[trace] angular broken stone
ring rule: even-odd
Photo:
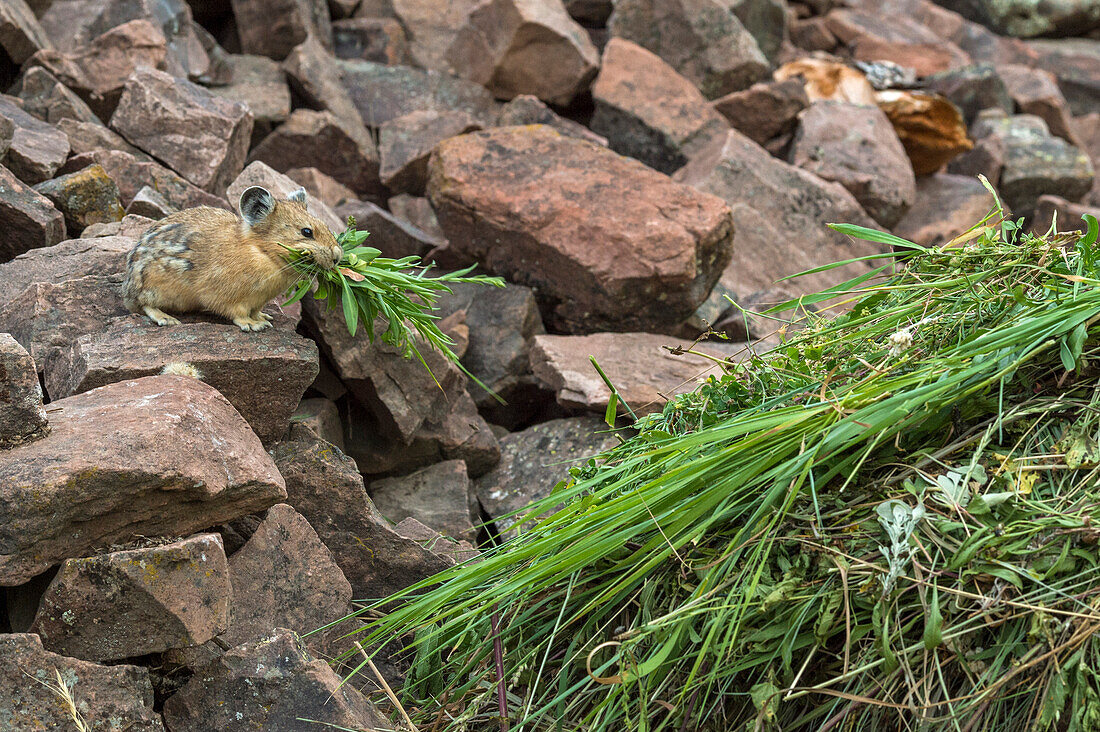
[[[447,58],[447,54],[457,35],[464,27],[471,12],[481,4],[483,0],[450,0],[444,4],[434,0],[366,0],[355,14],[359,17],[382,16],[395,18],[407,35],[409,63],[420,68],[452,73],[453,69]],[[372,6],[378,9],[372,13]]]
[[[667,177],[592,143],[563,136],[545,126],[499,128],[453,138],[438,146],[430,164],[429,195],[453,252],[511,280],[535,288],[546,323],[567,332],[668,328],[687,318],[705,298],[728,260],[732,235],[729,210],[722,202],[672,182]],[[547,187],[549,178],[561,183]]]
[[[608,143],[607,139],[593,132],[583,125],[560,116],[534,95],[519,95],[502,106],[499,113],[496,126],[508,126],[542,124],[552,127],[563,135],[575,137],[606,146]]]
[[[78,556],[94,547],[127,542],[139,536],[182,535],[268,507],[286,497],[283,481],[261,443],[237,412],[215,389],[191,377],[153,376],[114,384],[51,403],[50,436],[0,453],[0,504],[7,511],[0,521],[0,586],[18,585],[68,557]]]
[[[556,394],[557,402],[568,409],[605,413],[611,392],[589,359],[594,358],[615,386],[626,405],[620,404],[619,413],[627,413],[627,406],[639,416],[662,410],[666,401],[673,395],[693,390],[709,375],[722,373],[713,360],[693,354],[676,355],[665,348],[688,350],[693,343],[668,336],[645,333],[595,333],[583,336],[535,335],[530,353],[531,367],[535,377]],[[695,350],[721,357],[719,353],[704,342],[697,345]]]
[[[336,212],[342,221],[351,216],[355,217],[358,229],[370,231],[371,246],[380,250],[385,257],[398,258],[413,255],[430,258],[429,253],[447,245],[442,236],[434,236],[368,201],[350,201],[337,207]]]
[[[154,696],[148,669],[132,665],[102,665],[45,651],[38,636],[31,634],[0,634],[0,687],[5,690],[0,696],[0,717],[9,730],[74,730],[73,718],[66,706],[43,684],[57,684],[57,673],[70,688],[78,711],[83,719],[91,723],[91,730],[117,729],[132,732],[165,732],[161,717],[153,708]],[[109,725],[97,725],[93,720],[109,720]]]
[[[252,114],[244,104],[215,97],[201,87],[185,80],[175,79],[166,73],[141,67],[128,79],[110,125],[134,145],[162,161],[190,182],[209,192],[221,192],[236,177],[244,166],[253,124]]]
[[[43,396],[35,364],[25,349],[8,333],[0,333],[0,449],[6,448],[44,436],[49,430],[46,414],[43,407]]]
[[[970,150],[974,144],[968,135],[966,123],[959,109],[945,98],[937,94],[913,91],[888,90],[875,93],[875,99],[880,109],[886,114],[894,128],[910,160],[915,174],[919,176],[933,173],[958,156]]]
[[[1045,235],[1056,220],[1058,232],[1079,232],[1084,235],[1087,231],[1088,226],[1083,216],[1087,214],[1100,219],[1100,206],[1090,206],[1072,202],[1053,195],[1044,195],[1039,197],[1030,226],[1030,230],[1037,235]]]
[[[62,119],[70,119],[88,123],[103,124],[83,100],[59,81],[43,67],[34,66],[28,69],[21,79],[18,95],[23,102],[23,109],[30,114],[47,123],[55,125]]]
[[[762,146],[773,138],[793,131],[797,123],[798,114],[810,105],[802,82],[796,78],[780,82],[760,82],[744,90],[731,93],[717,99],[712,104],[713,108],[727,119],[730,125]]]
[[[709,106],[705,98],[692,84],[652,52],[629,41],[613,37],[605,47],[601,69],[592,89],[596,109],[591,122],[592,130],[607,138],[610,147],[617,152],[637,159],[659,171],[670,174],[729,128],[724,118]],[[662,104],[653,104],[653,99],[662,99]]]
[[[394,527],[395,531],[403,537],[414,541],[427,550],[456,564],[466,561],[475,560],[480,556],[480,551],[467,541],[457,541],[438,532],[415,519],[410,517],[402,520]]]
[[[548,421],[504,436],[501,441],[502,458],[498,466],[474,482],[479,501],[502,535],[509,536],[514,534],[519,517],[503,518],[507,515],[549,495],[557,483],[569,477],[568,468],[581,465],[620,443],[613,431],[598,417],[582,416]]]
[[[290,168],[285,174],[306,190],[309,196],[317,199],[329,206],[335,208],[350,201],[358,200],[358,194],[338,181],[314,167]]]
[[[221,539],[217,534],[199,534],[180,541],[66,560],[42,597],[31,631],[39,635],[45,648],[54,652],[94,661],[119,660],[207,642],[228,628],[232,589]]]
[[[893,232],[903,238],[926,247],[941,246],[979,222],[995,205],[993,197],[976,177],[941,173],[917,178],[915,200],[908,212],[893,228]]]
[[[126,141],[119,135],[101,123],[97,122],[88,122],[66,118],[61,118],[54,125],[67,136],[73,157],[102,150],[113,150],[127,153],[139,162],[153,162],[150,157]],[[62,168],[68,169],[69,165]]]
[[[867,107],[838,102],[816,102],[799,115],[799,127],[790,148],[789,162],[827,181],[839,182],[852,194],[870,216],[884,226],[891,227],[900,219],[911,204],[915,195],[915,177],[907,155],[887,116],[876,107]]]
[[[311,36],[295,47],[281,65],[294,91],[310,109],[329,111],[347,126],[362,125],[361,117],[342,81],[340,69],[332,54],[315,36]]]
[[[1010,97],[1019,113],[1036,115],[1046,122],[1050,133],[1059,137],[1074,145],[1078,144],[1072,125],[1072,115],[1067,100],[1059,88],[1056,76],[1048,71],[1019,64],[1006,64],[997,68],[997,73],[1004,82]]]
[[[0,118],[5,118],[13,124],[14,128],[9,147],[3,161],[5,166],[23,182],[32,185],[51,178],[65,161],[70,152],[68,140],[64,133],[25,112],[16,102],[15,98],[0,94]]]
[[[447,536],[470,541],[476,538],[475,526],[480,524],[475,497],[468,477],[465,463],[459,459],[441,462],[405,476],[372,481],[368,491],[377,509],[392,522],[396,523],[412,517]]]
[[[36,18],[35,14],[24,0],[6,0],[0,7],[0,46],[14,64],[21,65],[37,51],[53,47],[50,40]]]
[[[292,192],[301,187],[299,183],[262,162],[254,161],[248,165],[226,190],[226,197],[236,207],[242,193],[249,187],[257,185],[267,188],[277,199],[284,199]],[[345,221],[320,199],[313,196],[307,196],[307,210],[326,224],[336,236],[345,228]]]
[[[209,87],[210,94],[221,98],[245,103],[253,114],[254,121],[253,142],[257,142],[288,117],[291,110],[291,97],[286,75],[278,63],[264,56],[241,54],[233,54],[227,60],[232,71],[232,79],[229,84]]]
[[[217,389],[237,409],[264,443],[283,438],[302,394],[317,375],[317,345],[295,333],[296,320],[276,314],[273,327],[260,337],[251,337],[232,324],[220,322],[188,322],[172,327],[160,327],[142,318],[128,317],[112,321],[99,332],[82,336],[47,360],[45,371],[46,390],[54,400],[109,384],[161,373],[168,364],[189,364],[197,370],[202,380]]]
[[[385,597],[446,568],[449,563],[395,532],[375,507],[368,495],[354,461],[304,427],[292,426],[290,439],[274,446],[274,458],[289,490],[287,501],[310,522],[353,588],[354,597],[358,599]]]
[[[346,59],[358,59],[390,65],[403,63],[408,53],[408,44],[405,32],[400,23],[392,18],[355,17],[336,21],[332,24],[334,41],[334,52],[337,58]]]
[[[0,238],[0,262],[5,262],[24,252],[37,248],[53,246],[63,240],[66,234],[64,218],[48,199],[21,181],[5,167],[0,164],[0,231],[5,232]]]
[[[458,32],[446,55],[447,62],[457,75],[484,85],[498,98],[509,99],[520,94],[531,94],[549,103],[566,106],[587,89],[599,66],[599,53],[584,31],[568,14],[559,0],[486,0],[473,9]]]
[[[249,162],[261,161],[280,172],[295,168],[310,166],[318,169],[360,194],[381,194],[383,189],[379,180],[379,160],[376,148],[367,131],[357,119],[351,125],[327,111],[320,112],[308,109],[298,109],[280,126],[252,151]]]
[[[657,55],[693,84],[708,98],[712,99],[746,88],[768,76],[768,62],[758,45],[731,8],[733,4],[727,0],[679,0],[675,2],[660,0],[618,0],[608,25],[613,38],[633,42]],[[644,76],[645,67],[635,69],[633,73]]]
[[[327,398],[311,398],[301,400],[291,419],[292,424],[307,428],[320,438],[334,445],[342,451],[344,450],[344,432],[338,409],[334,401]]]
[[[827,27],[851,52],[853,58],[863,61],[889,61],[915,70],[919,77],[967,65],[971,62],[970,56],[951,41],[943,39],[915,19],[899,14],[892,14],[887,17],[871,9],[838,8],[830,11],[826,18]]]
[[[154,220],[158,220],[180,210],[171,204],[153,187],[146,185],[138,191],[126,209],[126,214],[139,216]]]
[[[315,34],[326,47],[332,46],[331,21],[326,0],[231,0],[242,52],[269,57],[276,60],[282,60],[299,44]]]
[[[6,117],[0,116],[0,160],[2,160],[10,147],[14,135],[15,127],[14,122],[10,119]]]
[[[394,217],[409,223],[424,233],[445,245],[445,238],[428,198],[413,196],[406,194],[400,194],[389,199],[386,204]]]
[[[967,123],[971,123],[982,109],[998,107],[1011,114],[1014,110],[1013,103],[1003,79],[992,64],[977,64],[946,71],[930,76],[923,80],[928,90],[941,95],[957,106],[962,113]]]
[[[257,638],[230,649],[221,657],[200,669],[183,688],[165,702],[164,716],[172,732],[203,732],[240,729],[296,730],[318,725],[301,722],[305,718],[331,728],[365,730],[392,730],[383,715],[351,684],[344,684],[341,678],[327,663],[312,656],[296,633],[284,628],[275,628]]]
[[[101,165],[93,164],[82,170],[57,177],[39,184],[33,188],[47,198],[63,213],[68,233],[73,236],[79,235],[86,227],[93,224],[120,221],[125,214],[119,199],[119,188]]]
[[[489,92],[480,84],[436,71],[426,71],[405,66],[392,66],[360,60],[343,60],[339,62],[343,81],[365,124],[372,128],[378,128],[386,121],[419,110],[452,111],[466,112],[483,126],[490,126],[494,123],[499,106]]]
[[[443,140],[482,128],[470,116],[462,112],[417,111],[388,121],[381,126],[379,133],[380,177],[390,191],[422,194],[426,185],[428,159],[433,149]]]
[[[167,168],[155,162],[135,156],[125,151],[109,149],[101,149],[73,157],[58,171],[64,174],[83,169],[93,164],[100,164],[114,182],[118,185],[122,204],[127,207],[142,187],[151,186],[172,206],[179,209],[189,208],[200,205],[228,209],[229,205],[224,199],[203,190]]]
[[[125,266],[126,256],[136,243],[136,236],[121,236],[117,233],[99,238],[70,239],[50,247],[33,249],[0,266],[0,302],[11,302],[32,284],[59,282],[81,278],[96,272],[110,272],[121,271]],[[0,333],[6,329],[0,326]]]

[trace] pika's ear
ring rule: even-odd
[[[275,208],[275,199],[269,191],[259,186],[253,186],[248,188],[242,193],[239,204],[240,215],[248,225],[253,226],[263,221]]]
[[[303,186],[288,194],[287,200],[297,203],[303,206],[307,206],[307,193]]]

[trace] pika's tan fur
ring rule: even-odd
[[[300,276],[288,266],[284,246],[307,251],[319,267],[331,270],[344,255],[331,232],[320,220],[306,212],[305,190],[294,191],[286,201],[276,201],[266,189],[256,186],[243,192],[239,208],[243,217],[212,207],[196,207],[169,215],[149,228],[127,258],[127,274],[122,290],[125,306],[133,312],[143,313],[160,326],[180,323],[164,310],[179,313],[205,311],[226,317],[245,331],[257,331],[270,326],[270,317],[261,310],[270,300],[286,292]]]

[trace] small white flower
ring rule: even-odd
[[[905,328],[894,333],[887,339],[890,346],[888,353],[890,357],[895,357],[899,356],[911,347],[913,339],[911,329]]]

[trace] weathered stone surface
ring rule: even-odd
[[[3,160],[4,165],[23,182],[32,185],[51,178],[68,157],[70,149],[67,137],[60,131],[25,112],[19,105],[16,98],[0,94],[0,117],[9,120],[13,126],[11,141]]]
[[[592,129],[608,139],[610,147],[617,152],[635,158],[664,173],[671,173],[686,163],[689,158],[729,128],[724,118],[710,107],[703,96],[691,83],[653,53],[629,41],[612,38],[605,48],[602,67],[592,89],[596,109],[591,121]],[[653,99],[662,99],[661,104],[654,104]]]
[[[51,47],[50,40],[36,18],[35,14],[24,0],[6,0],[0,7],[0,47],[15,64],[22,64],[37,51]]]
[[[776,137],[793,131],[797,125],[798,114],[809,106],[809,100],[801,80],[789,79],[781,82],[761,82],[741,91],[731,93],[715,100],[712,105],[733,127],[761,145]]]
[[[391,18],[370,18],[364,17],[340,20],[333,22],[334,51],[337,58],[346,59],[359,59],[389,65],[402,64],[408,55],[408,44],[403,26],[396,20]]]
[[[341,219],[346,220],[348,216],[354,216],[359,228],[370,232],[370,245],[380,250],[385,257],[398,258],[413,255],[430,258],[429,253],[447,245],[441,237],[433,236],[404,220],[367,201],[350,201],[336,208],[337,213]]]
[[[344,60],[339,62],[343,80],[365,124],[376,129],[386,121],[418,110],[461,111],[469,114],[482,125],[491,126],[496,118],[498,106],[489,92],[479,84],[435,71],[425,71],[404,66],[391,66],[359,60]]]
[[[10,119],[6,117],[0,116],[0,160],[2,160],[10,147],[12,139],[14,135],[15,127],[14,122]]]
[[[288,56],[294,47],[306,40],[311,35],[315,35],[327,48],[332,46],[331,20],[326,0],[231,0],[242,53],[266,56],[276,60],[281,60]]]
[[[263,162],[255,161],[248,165],[226,190],[226,198],[230,201],[237,202],[245,189],[257,185],[267,188],[276,198],[283,199],[301,186],[298,182],[272,168]],[[344,229],[345,221],[320,199],[313,196],[307,196],[307,210],[326,224],[335,235]]]
[[[225,630],[229,626],[231,588],[226,557],[218,534],[200,534],[184,540],[65,561],[44,594],[30,632],[37,633],[48,650],[93,661],[112,661],[204,643]]]
[[[789,33],[788,26],[790,15],[786,0],[721,0],[739,20],[756,42],[758,47],[770,64],[774,64],[780,55],[783,48],[784,41],[788,41]]]
[[[429,236],[445,243],[445,238],[434,211],[428,199],[424,197],[418,197],[405,194],[400,194],[389,199],[387,204],[394,217],[410,223],[415,227]]]
[[[995,107],[1003,109],[1007,114],[1014,111],[1013,101],[1003,80],[994,66],[990,64],[977,64],[970,66],[953,69],[929,76],[924,80],[929,91],[940,94],[958,107],[962,113],[967,123],[972,122],[981,110]]]
[[[796,78],[802,79],[804,90],[810,102],[823,101],[838,101],[871,106],[875,103],[875,90],[863,73],[847,64],[827,59],[809,58],[802,58],[785,64],[776,70],[773,75],[776,81],[785,81]]]
[[[875,99],[879,107],[889,118],[908,156],[916,175],[926,175],[935,172],[957,156],[971,149],[973,144],[967,133],[966,123],[959,109],[945,98],[936,94],[890,90],[875,93]]]
[[[130,155],[138,162],[153,162],[150,157],[126,141],[119,135],[101,123],[97,122],[88,122],[66,118],[60,118],[54,125],[65,134],[69,141],[72,157],[93,153],[100,150],[112,150],[124,152]],[[68,169],[69,165],[62,168]]]
[[[114,729],[132,732],[165,732],[160,716],[153,709],[153,689],[147,669],[131,665],[106,666],[45,651],[37,635],[20,633],[0,635],[0,687],[5,690],[0,696],[0,718],[11,731],[73,729],[73,719],[66,706],[44,688],[43,684],[56,683],[58,671],[67,684],[71,683],[77,710],[95,732]]]
[[[33,249],[0,266],[0,302],[8,303],[16,299],[19,294],[35,283],[60,283],[99,272],[119,272],[125,267],[126,255],[136,242],[136,236],[121,236],[117,233],[99,238],[72,239],[50,247]],[[44,362],[39,364],[40,369],[44,366]]]
[[[1095,170],[1100,169],[1100,112],[1096,112],[1076,118],[1072,121],[1076,138],[1080,140],[1082,149],[1087,153]],[[1092,205],[1100,205],[1100,175],[1094,178],[1093,186],[1087,200]]]
[[[18,94],[23,103],[23,109],[28,113],[47,123],[55,126],[60,119],[70,119],[89,123],[102,124],[99,119],[83,100],[60,82],[43,67],[35,66],[28,69],[23,76],[19,85]]]
[[[1034,53],[1039,55],[1038,64],[1057,75],[1059,87],[1076,116],[1100,111],[1100,39],[1091,38],[1038,39],[1027,43],[1026,48],[1031,58],[1012,59],[1017,63],[1035,62]]]
[[[274,451],[275,461],[286,482],[289,503],[309,521],[351,584],[356,599],[385,597],[447,567],[448,563],[415,543],[395,533],[370,500],[354,461],[304,427],[294,425],[289,440],[276,444]]]
[[[480,503],[503,535],[514,535],[518,517],[506,518],[502,517],[548,495],[559,481],[568,478],[568,468],[584,462],[617,445],[619,441],[600,418],[587,416],[554,420],[533,426],[523,431],[504,436],[501,441],[502,459],[496,468],[476,481],[475,486]]]
[[[43,396],[35,364],[28,353],[10,334],[0,332],[0,449],[6,448],[44,436],[49,430],[46,414],[43,407]]]
[[[470,543],[466,541],[458,541],[446,536],[411,517],[402,520],[394,527],[395,531],[403,537],[415,541],[423,548],[453,563],[475,560],[480,556],[480,552]]]
[[[1062,232],[1069,232],[1076,231],[1084,234],[1087,230],[1087,224],[1082,218],[1086,213],[1100,219],[1100,206],[1091,206],[1075,203],[1053,195],[1044,195],[1039,197],[1031,223],[1030,229],[1034,234],[1045,235],[1057,217],[1057,231]]]
[[[129,240],[131,244],[136,242],[155,221],[145,216],[128,213],[121,221],[104,224],[94,224],[86,228],[81,238],[118,237],[123,237]]]
[[[941,173],[917,179],[915,200],[907,213],[892,229],[897,235],[923,246],[940,246],[964,232],[983,218],[994,206],[993,197],[976,177]]]
[[[349,123],[329,112],[320,112],[308,109],[298,109],[293,112],[285,123],[279,127],[252,151],[250,162],[261,161],[281,172],[294,168],[311,166],[329,175],[358,193],[382,195],[382,188],[379,179],[379,158],[373,142],[366,130],[358,120]]]
[[[92,547],[132,540],[135,536],[182,535],[268,507],[286,496],[283,481],[257,437],[227,401],[211,387],[189,377],[157,376],[118,383],[51,403],[50,436],[0,453],[0,484],[7,487],[3,502],[7,514],[0,523],[0,585],[17,585],[67,557],[77,556]]]
[[[915,19],[900,14],[885,16],[879,11],[844,8],[832,10],[827,16],[827,27],[850,51],[853,58],[864,61],[886,60],[914,69],[920,77],[971,64],[970,56],[953,43],[940,37]]]
[[[252,114],[244,104],[215,97],[201,87],[153,69],[140,68],[127,81],[110,125],[131,143],[165,163],[189,181],[209,192],[220,192],[236,177],[244,166],[253,124]]]
[[[289,168],[285,175],[304,187],[309,197],[315,197],[330,207],[335,208],[350,201],[355,201],[359,198],[357,193],[338,181],[314,167]]]
[[[119,199],[119,188],[101,165],[94,164],[80,171],[57,177],[39,184],[33,188],[53,203],[55,207],[63,213],[68,234],[76,235],[92,224],[119,221],[123,218],[124,212]]]
[[[1084,35],[1090,30],[1100,28],[1100,8],[1089,0],[1061,0],[1057,2],[1039,3],[1022,0],[962,0],[953,3],[941,2],[972,20],[981,23],[1000,34],[1024,38],[1048,35]]]
[[[475,526],[480,523],[476,497],[471,487],[464,461],[452,460],[438,463],[406,476],[377,480],[370,484],[369,493],[377,509],[391,521],[396,523],[412,517],[445,535],[459,539],[472,540],[476,538]]]
[[[155,162],[137,157],[125,151],[109,149],[102,149],[72,157],[58,172],[63,174],[81,170],[93,164],[100,164],[114,182],[118,185],[122,204],[127,207],[142,187],[151,186],[171,205],[179,209],[203,205],[229,209],[229,204],[222,198],[207,192],[196,186],[174,172]]]
[[[791,44],[801,50],[809,52],[823,52],[832,53],[837,47],[839,42],[835,35],[829,30],[826,18],[818,16],[806,18],[791,18],[789,26],[789,35]]]
[[[886,115],[876,107],[866,107],[837,102],[817,102],[799,115],[799,126],[790,149],[789,161],[827,181],[839,182],[852,194],[870,216],[886,227],[893,226],[910,206],[915,195],[915,177],[909,161],[899,139]]]
[[[520,94],[530,94],[550,103],[566,106],[587,89],[599,66],[599,54],[582,28],[569,16],[560,0],[485,0],[472,10],[447,52],[446,59],[457,75],[484,85],[498,98],[509,99]]]
[[[350,337],[340,312],[326,310],[311,300],[304,304],[305,319],[346,386],[365,408],[359,429],[348,428],[347,448],[364,474],[390,473],[402,469],[409,470],[444,459],[464,459],[472,475],[479,475],[489,469],[500,456],[496,441],[466,390],[467,380],[457,366],[422,341],[416,344],[428,368],[415,359],[406,359],[402,350],[377,340],[373,345],[365,337]],[[381,319],[374,327],[379,334],[385,326]]]
[[[356,15],[366,17],[373,15],[396,18],[407,34],[409,47],[408,54],[413,65],[423,68],[452,73],[452,67],[447,58],[447,54],[460,30],[464,27],[471,12],[481,4],[483,0],[452,0],[442,4],[434,0],[381,0],[381,4],[386,5],[385,12],[371,12],[371,6],[380,4],[369,0],[360,6]]]
[[[260,638],[230,649],[225,655],[199,670],[185,686],[165,702],[165,719],[172,732],[244,731],[248,729],[303,730],[301,719],[315,720],[323,725],[347,729],[392,730],[385,719],[353,685],[342,683],[341,677],[326,663],[313,657],[296,633],[277,627]]]
[[[671,326],[686,318],[705,297],[728,260],[732,234],[728,209],[722,202],[675,184],[662,175],[593,144],[563,136],[544,126],[500,128],[450,139],[437,148],[430,165],[429,195],[453,250],[512,281],[534,287],[546,322],[569,332]]]
[[[540,100],[532,95],[519,95],[502,106],[499,113],[496,126],[510,126],[539,124],[548,125],[564,135],[586,140],[606,146],[608,141],[577,122],[561,117]]]
[[[137,192],[125,211],[127,215],[133,215],[158,220],[180,210],[171,204],[151,186],[146,185]]]
[[[756,42],[732,10],[732,3],[721,0],[619,0],[609,21],[609,28],[613,37],[633,42],[647,49],[663,59],[711,99],[745,88],[767,76],[768,62]],[[645,71],[644,66],[633,72],[644,77]]]
[[[198,370],[201,379],[215,388],[230,402],[265,443],[284,437],[292,414],[305,390],[316,376],[318,355],[315,343],[294,333],[296,320],[276,314],[273,329],[258,337],[243,333],[232,324],[217,322],[190,322],[169,328],[159,327],[142,318],[130,317],[113,321],[100,332],[79,337],[71,346],[48,358],[45,369],[46,390],[54,400],[112,383],[160,373],[168,364],[189,364]]]
[[[221,98],[242,102],[247,105],[254,117],[254,133],[261,133],[264,137],[277,125],[286,120],[291,110],[291,96],[285,73],[278,63],[264,56],[240,54],[234,54],[229,57],[229,64],[232,71],[232,79],[229,84],[209,87],[210,94]]]
[[[1055,75],[1045,70],[1017,64],[1007,64],[998,67],[997,72],[1005,84],[1008,92],[1019,112],[1038,116],[1045,121],[1050,132],[1072,144],[1077,144],[1072,127],[1072,115],[1067,101],[1059,89]]]
[[[1052,194],[1074,201],[1082,199],[1093,186],[1094,171],[1088,156],[1081,150],[1050,134],[1046,124],[1041,118],[1030,115],[1005,115],[999,110],[988,110],[980,114],[971,131],[976,139],[990,137],[999,139],[1004,145],[1004,164],[999,183],[992,181],[1008,206],[1015,214],[1026,215],[1036,206],[1039,195]]]
[[[344,432],[338,409],[334,401],[327,398],[310,398],[301,400],[291,419],[292,424],[299,425],[308,429],[321,439],[334,445],[344,452]]]
[[[65,225],[63,216],[48,199],[22,182],[4,166],[0,166],[0,231],[4,232],[0,239],[0,262],[5,262],[22,253],[36,248],[52,246],[65,238]]]
[[[462,112],[417,111],[388,121],[381,126],[379,133],[380,176],[382,181],[391,191],[422,194],[427,181],[427,165],[432,150],[443,140],[482,128],[470,116]]]
[[[590,357],[594,357],[631,409],[639,416],[661,410],[670,395],[693,390],[704,377],[721,372],[714,362],[701,356],[671,354],[664,347],[689,349],[692,343],[667,336],[644,333],[597,333],[583,336],[536,335],[530,353],[531,367],[535,377],[556,394],[558,403],[569,409],[604,413],[612,394],[591,363]],[[709,352],[706,342],[697,345],[696,350]],[[626,406],[620,405],[619,412],[627,413]],[[722,355],[710,349],[713,355]]]
[[[86,101],[100,119],[108,120],[116,107],[126,81],[138,67],[165,68],[167,60],[167,41],[160,28],[147,20],[139,19],[108,29],[85,46],[61,46],[72,51],[40,51],[28,61],[28,66],[42,66]],[[85,0],[72,0],[78,4],[87,4]]]
[[[743,305],[764,304],[759,298],[774,302],[805,293],[815,292],[867,271],[872,265],[862,263],[785,282],[778,291],[774,284],[783,277],[837,261],[872,255],[881,250],[879,245],[853,239],[828,229],[827,223],[842,222],[874,227],[874,223],[847,190],[838,184],[823,181],[810,173],[773,158],[764,150],[736,131],[731,131],[721,147],[713,148],[677,173],[676,179],[724,199],[732,209],[736,240],[732,260],[724,270],[721,281]],[[767,257],[760,257],[758,252],[769,252]]]
[[[296,46],[282,64],[293,90],[310,108],[330,111],[346,125],[362,125],[361,117],[341,79],[341,74],[335,58],[314,36],[310,36],[306,41]]]

